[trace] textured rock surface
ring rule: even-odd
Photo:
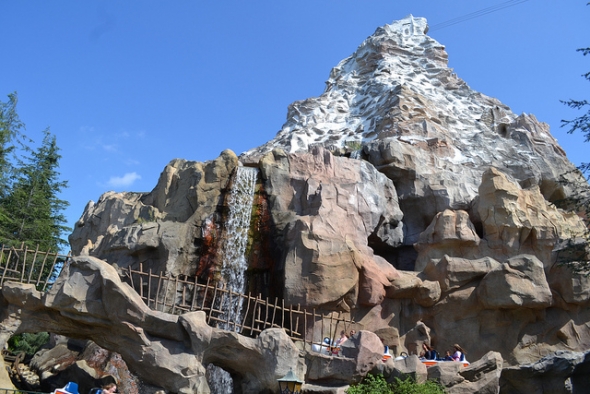
[[[447,67],[447,55],[442,45],[426,35],[426,20],[410,17],[380,28],[351,55],[333,69],[323,95],[291,104],[286,122],[275,139],[240,156],[242,164],[259,168],[258,193],[249,243],[251,272],[267,270],[265,291],[271,287],[289,304],[340,312],[356,321],[355,328],[390,333],[384,338],[395,353],[418,351],[422,342],[430,342],[442,353],[454,343],[461,343],[472,361],[484,357],[491,350],[501,354],[505,366],[530,363],[559,350],[581,351],[590,347],[590,281],[555,264],[568,256],[567,243],[581,240],[586,227],[576,213],[556,208],[553,203],[572,196],[573,189],[588,194],[588,186],[550,134],[547,125],[528,114],[517,115],[499,101],[472,90]],[[226,198],[239,159],[227,150],[215,161],[201,163],[174,160],[166,167],[152,193],[107,193],[95,204],[89,204],[70,238],[74,254],[82,253],[101,258],[113,265],[200,276],[218,262],[218,243],[232,241],[224,238]],[[63,294],[46,296],[68,317],[100,312],[137,326],[145,318],[157,322],[158,329],[149,324],[143,329],[147,338],[155,330],[175,342],[189,330],[185,324],[152,314],[134,304],[128,314],[104,309],[94,292],[85,303],[76,300],[87,290],[98,291],[83,278],[71,277],[73,288],[63,287]],[[4,297],[13,303],[26,294],[28,310],[45,308],[39,295],[4,288]],[[344,376],[353,367],[345,361],[317,359],[334,376]],[[125,325],[120,331],[133,337],[144,337]],[[210,332],[204,326],[190,334],[197,338]],[[152,344],[149,351],[157,355],[166,351]],[[107,302],[117,304],[114,294]]]
[[[412,245],[438,212],[448,208],[469,210],[477,194],[482,173],[491,166],[510,175],[526,186],[538,185],[544,197],[551,201],[561,198],[569,192],[559,182],[560,176],[573,169],[545,123],[539,122],[534,116],[525,114],[518,116],[497,100],[474,91],[448,68],[446,51],[442,45],[427,35],[426,19],[410,17],[379,28],[362,43],[355,52],[332,69],[324,93],[320,96],[293,103],[289,108],[286,122],[273,140],[248,152],[244,156],[259,156],[277,147],[289,152],[305,151],[310,145],[321,144],[335,151],[350,152],[362,146],[362,155],[395,182],[407,228],[405,244]]]
[[[451,361],[445,362],[440,362],[436,365],[428,368],[428,379],[437,381],[443,386],[448,394],[498,394],[503,361],[501,355],[495,352],[489,352],[483,356],[480,360],[472,363],[466,367],[461,363]]]
[[[16,333],[47,331],[71,337],[91,339],[104,348],[115,350],[120,353],[127,364],[142,380],[173,393],[210,392],[205,377],[205,364],[214,363],[236,373],[245,392],[255,392],[278,389],[277,379],[285,375],[291,369],[302,376],[304,372],[303,362],[299,360],[299,351],[283,329],[268,329],[255,339],[207,326],[204,313],[196,312],[180,316],[151,311],[128,285],[121,282],[115,269],[103,261],[88,256],[76,258],[66,267],[48,294],[42,295],[32,286],[7,281],[1,289],[2,299],[6,306],[0,316],[2,338],[7,338]]]
[[[403,238],[401,220],[403,216],[397,204],[397,195],[392,182],[365,162],[333,156],[329,151],[318,148],[309,153],[288,154],[276,150],[265,156],[260,162],[266,190],[269,196],[269,204],[278,234],[284,234],[284,239],[279,239],[285,258],[285,300],[292,305],[301,304],[313,307],[331,303],[340,305],[346,309],[356,306],[357,302],[372,305],[380,303],[385,295],[385,288],[397,274],[396,270],[380,256],[376,256],[368,246],[370,236],[374,241],[392,246],[399,245]]]
[[[327,382],[331,384],[346,382],[358,382],[374,367],[382,364],[383,350],[383,345],[381,341],[374,333],[362,330],[345,342],[342,346],[342,357],[336,357],[328,356],[317,353],[310,353],[307,357],[309,365],[307,379],[315,383],[323,382]]]
[[[86,254],[99,257],[122,267],[130,266],[140,260],[147,269],[151,268],[154,272],[169,272],[175,274],[194,274],[199,250],[195,247],[194,238],[201,238],[207,224],[205,219],[212,219],[221,204],[222,193],[229,183],[232,172],[238,164],[237,158],[233,152],[226,150],[215,160],[205,163],[193,162],[177,159],[171,161],[164,169],[155,188],[149,193],[123,193],[107,192],[95,203],[89,202],[69,239],[73,255]]]
[[[564,394],[581,394],[587,392],[590,385],[590,352],[580,352],[560,351],[541,359],[534,363],[515,367],[506,368],[502,371],[501,380],[501,393],[506,394],[528,393],[535,394],[547,393]]]

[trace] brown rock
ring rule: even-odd
[[[500,268],[500,263],[491,258],[486,257],[479,259],[473,260],[455,257],[450,257],[446,255],[439,260],[431,260],[425,267],[423,271],[423,276],[431,280],[438,282],[442,291],[446,292],[454,290],[472,281],[477,280],[482,278],[492,270]]]
[[[381,302],[390,279],[396,276],[396,270],[382,258],[374,255],[368,244],[370,236],[376,242],[392,246],[400,244],[402,240],[402,216],[397,203],[397,196],[393,183],[365,162],[341,157],[334,157],[328,150],[314,149],[309,153],[287,154],[281,151],[273,151],[262,158],[260,164],[273,218],[279,234],[284,230],[285,238],[279,241],[285,250],[285,300],[291,304],[300,304],[310,306],[346,304],[345,310],[357,302],[350,296],[358,294],[360,304],[373,305]]]
[[[455,211],[447,209],[442,212],[438,213],[427,228],[420,235],[418,242],[414,245],[419,254],[415,268],[416,271],[422,271],[428,262],[432,259],[439,259],[445,255],[459,252],[462,257],[470,258],[478,255],[480,239],[476,232],[475,228],[471,221],[467,212],[461,210]]]
[[[542,263],[535,256],[521,255],[509,259],[502,267],[489,272],[482,280],[477,289],[477,295],[483,307],[492,309],[503,308],[516,308],[520,307],[531,308],[546,308],[550,306],[552,301],[551,292],[548,285]]]
[[[576,237],[584,233],[585,227],[580,218],[575,214],[563,212],[547,201],[538,186],[534,185],[527,189],[521,189],[517,182],[493,167],[484,172],[479,190],[480,195],[478,209],[483,225],[486,250],[481,251],[495,258],[501,260],[517,254],[531,254],[536,256],[546,268],[552,265],[552,252],[555,245],[560,240]]]

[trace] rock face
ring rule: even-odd
[[[517,115],[497,100],[474,91],[448,68],[444,47],[428,36],[426,20],[411,16],[379,29],[332,70],[323,95],[291,104],[285,124],[274,139],[237,157],[233,152],[225,151],[215,160],[206,163],[172,160],[151,193],[105,193],[97,203],[89,203],[70,238],[73,253],[97,257],[121,268],[143,269],[216,281],[222,245],[232,241],[227,234],[228,195],[240,164],[259,169],[247,250],[249,290],[284,299],[286,304],[339,312],[356,321],[356,328],[382,332],[393,352],[416,353],[423,342],[430,342],[442,353],[454,343],[460,343],[473,361],[493,351],[501,355],[505,366],[530,363],[559,350],[582,351],[590,346],[589,279],[556,264],[571,258],[565,245],[570,241],[582,246],[586,226],[576,212],[557,208],[555,203],[575,195],[588,196],[588,184],[570,163],[544,123],[527,114]],[[100,294],[83,293],[87,284],[72,277],[73,288],[64,286],[63,294],[48,294],[47,300],[69,317],[101,310]],[[187,332],[199,338],[208,332],[205,325],[192,332],[184,315],[177,321],[157,320],[157,329],[149,324],[141,330],[164,330],[176,340]],[[153,313],[139,307],[132,309],[130,325],[152,317]],[[128,314],[110,308],[102,314],[127,322]],[[336,377],[353,367],[340,360],[341,366],[331,370]],[[456,386],[472,387],[476,381],[462,376]],[[144,352],[165,352],[150,343]],[[121,332],[142,336],[126,325]],[[257,376],[255,380],[263,386],[269,377]],[[98,344],[112,345],[106,337],[97,339]],[[138,362],[129,362],[138,368],[149,368]]]
[[[75,338],[91,339],[102,347],[118,351],[127,364],[143,381],[173,393],[209,393],[204,365],[213,363],[235,373],[238,386],[245,392],[253,393],[278,389],[277,379],[283,376],[291,369],[302,376],[303,364],[299,357],[299,351],[283,329],[267,329],[256,339],[207,326],[204,312],[192,312],[181,316],[152,311],[148,309],[135,291],[121,280],[113,267],[93,257],[77,257],[64,270],[48,294],[41,294],[32,286],[7,281],[1,289],[1,300],[6,307],[0,313],[2,339],[21,332],[36,332],[47,331]]]
[[[402,220],[403,215],[399,209],[396,192],[392,182],[368,163],[334,156],[330,152],[317,147],[310,153],[297,153],[288,155],[280,150],[275,150],[261,159],[262,175],[269,198],[272,216],[278,234],[283,235],[276,242],[282,246],[285,270],[285,300],[292,305],[300,304],[314,307],[329,304],[338,304],[343,309],[349,310],[359,304],[372,305],[379,304],[385,296],[385,289],[391,280],[399,276],[394,268],[383,258],[374,254],[368,245],[370,241],[393,246],[400,245],[403,239]]]
[[[507,368],[502,371],[501,380],[501,392],[507,394],[513,394],[525,392],[533,394],[539,393],[569,393],[580,394],[588,391],[588,387],[590,387],[590,353],[584,352],[559,351],[554,354],[544,357],[535,363]]]

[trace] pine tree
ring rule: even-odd
[[[22,135],[21,130],[24,127],[20,120],[16,111],[17,99],[16,93],[8,94],[8,101],[5,103],[0,100],[0,201],[4,200],[9,193],[11,176],[13,175],[14,169],[11,158],[13,158],[15,151],[15,140]],[[9,214],[0,203],[0,239],[7,239],[7,234],[5,228],[2,224],[9,220]]]
[[[590,142],[590,103],[587,99],[577,100],[570,99],[566,101],[562,101],[563,103],[571,108],[578,110],[588,109],[585,113],[571,120],[562,120],[562,127],[569,127],[568,133],[573,133],[577,131],[582,132],[585,138],[585,142]],[[582,172],[586,173],[590,172],[590,162],[585,162],[579,167]],[[577,50],[585,56],[590,54],[590,47],[588,48],[581,48]],[[582,75],[586,80],[590,81],[590,71]]]
[[[5,193],[13,167],[10,158],[15,150],[15,140],[22,135],[21,131],[24,127],[17,114],[16,109],[18,98],[16,93],[12,93],[8,95],[8,102],[5,103],[0,100],[0,198]]]
[[[2,204],[5,212],[9,212],[9,219],[3,222],[4,231],[11,243],[18,244],[23,242],[32,249],[38,245],[45,250],[49,249],[57,251],[60,246],[67,243],[61,237],[62,233],[69,230],[65,225],[66,219],[62,212],[70,204],[66,201],[59,199],[58,195],[67,185],[67,181],[60,181],[58,172],[60,155],[55,136],[51,135],[49,130],[45,130],[43,141],[40,147],[35,151],[23,162],[14,176],[10,194],[3,199]]]
[[[573,189],[570,196],[562,205],[574,208],[586,222],[587,230],[584,238],[566,240],[560,248],[558,255],[558,262],[567,266],[575,271],[590,275],[590,196],[588,190],[587,185],[574,184],[568,180],[562,181]],[[562,102],[569,107],[578,110],[587,110],[585,113],[571,120],[562,120],[562,127],[569,127],[568,133],[581,132],[585,138],[585,142],[590,142],[590,103],[587,99],[577,100],[570,99]],[[590,162],[584,162],[577,168],[590,179]],[[577,50],[585,56],[590,54],[590,47],[586,48],[581,48]],[[590,81],[590,71],[582,75],[587,81]]]

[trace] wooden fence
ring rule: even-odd
[[[65,255],[49,251],[40,251],[38,245],[36,249],[29,249],[23,244],[18,248],[2,245],[0,252],[0,288],[7,281],[16,281],[22,283],[30,283],[35,284],[36,288],[41,291],[46,291],[55,280],[62,265],[70,260],[72,254]]]
[[[283,328],[292,339],[302,341],[305,346],[321,346],[324,338],[329,338],[331,342],[338,338],[341,329],[348,333],[355,322],[342,316],[341,312],[326,312],[302,309],[300,305],[294,306],[285,305],[284,300],[263,298],[259,296],[237,293],[208,282],[204,284],[198,283],[196,279],[184,275],[173,277],[169,275],[155,274],[150,270],[145,272],[140,264],[139,270],[125,269],[125,275],[129,283],[151,309],[168,313],[179,314],[194,311],[205,311],[207,318],[207,323],[211,326],[228,330],[255,337],[265,329],[273,327]],[[241,304],[240,320],[235,321],[226,311],[221,309],[219,305],[230,305],[235,303]]]
[[[184,276],[173,277],[159,273],[145,272],[141,264],[139,270],[125,269],[124,276],[129,283],[151,309],[168,313],[179,314],[194,311],[205,311],[207,318],[207,323],[211,326],[240,333],[247,336],[256,337],[265,329],[273,327],[283,328],[292,339],[303,342],[304,346],[322,346],[324,338],[329,338],[331,342],[338,338],[341,330],[349,331],[355,324],[353,320],[343,317],[341,313],[302,309],[299,305],[295,306],[285,305],[284,300],[264,298],[260,295],[243,294],[235,292],[208,282],[204,284],[198,283],[195,278]],[[62,266],[71,260],[71,252],[66,255],[37,249],[29,249],[23,244],[19,248],[2,246],[0,250],[0,288],[7,281],[34,284],[39,291],[47,291],[55,280]],[[241,304],[240,319],[233,319],[221,305]]]

